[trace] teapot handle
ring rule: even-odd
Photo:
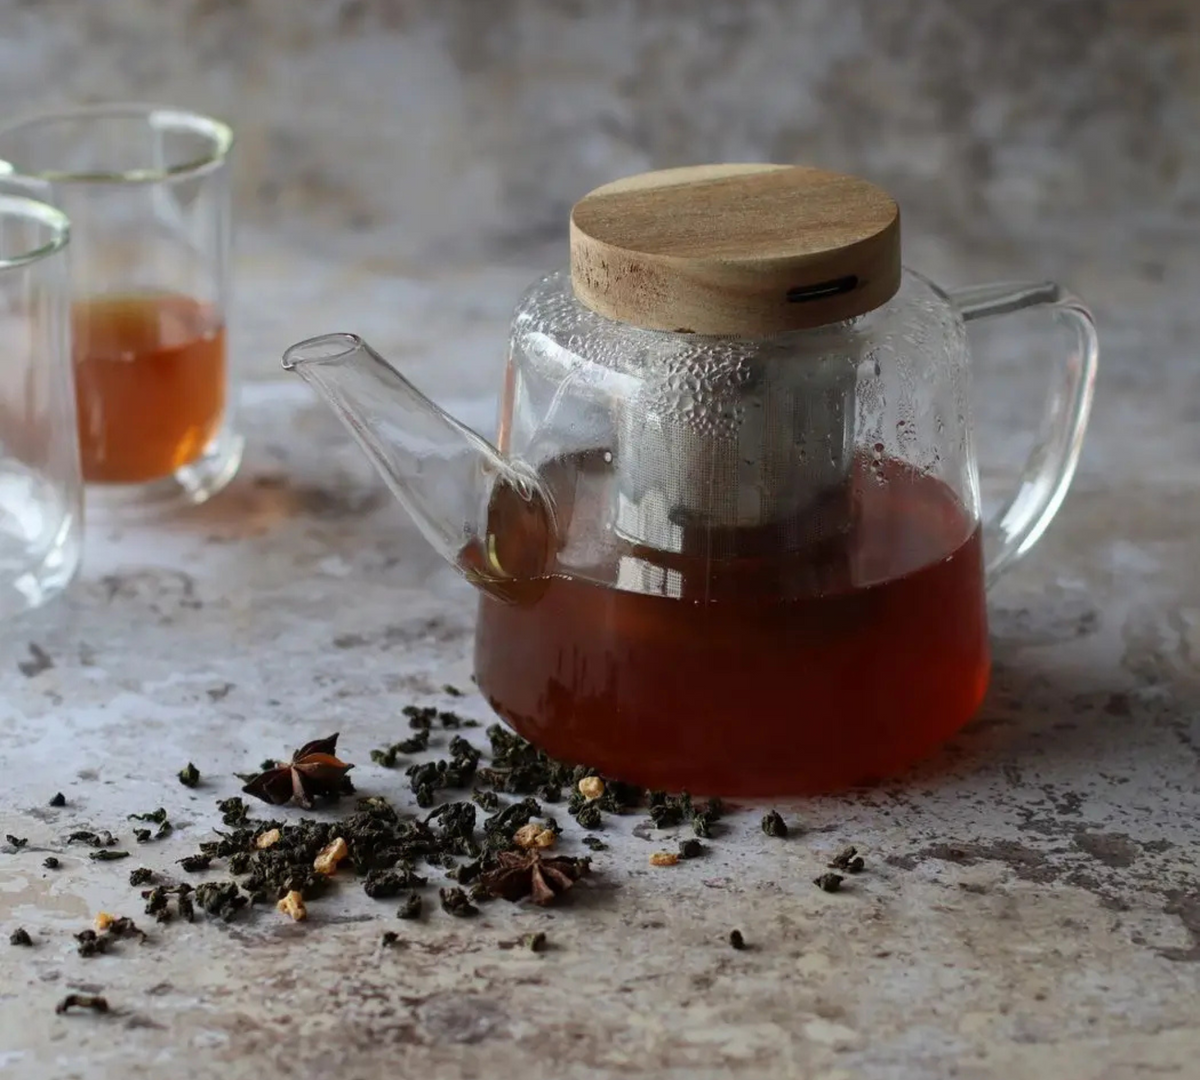
[[[1035,545],[1062,504],[1076,469],[1092,402],[1098,355],[1098,343],[1093,316],[1080,300],[1052,282],[1033,283],[997,283],[951,290],[946,294],[964,322],[1010,314],[1035,307],[1048,306],[1057,319],[1070,325],[1075,332],[1073,345],[1063,353],[1045,405],[1035,442],[1020,476],[1016,491],[984,526],[986,561],[986,583],[989,589],[1004,572]]]

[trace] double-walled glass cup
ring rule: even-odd
[[[68,223],[64,213],[38,198],[39,186],[0,177],[0,619],[40,605],[68,585],[79,566],[82,534],[82,486],[77,442],[69,333]]]
[[[193,113],[151,105],[101,105],[27,119],[0,131],[0,171],[35,178],[50,185],[53,202],[70,218],[72,234],[71,311],[80,454],[90,505],[104,510],[154,510],[180,502],[200,503],[221,489],[237,471],[244,444],[235,427],[236,384],[226,345],[231,206],[228,164],[233,135],[225,124]]]

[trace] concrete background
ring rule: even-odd
[[[0,0],[0,100],[7,115],[79,99],[142,98],[214,111],[236,124],[240,233],[233,352],[248,377],[248,461],[235,485],[208,507],[152,530],[91,526],[84,576],[71,598],[0,637],[0,828],[65,857],[60,877],[0,852],[0,929],[24,923],[41,943],[31,956],[0,944],[0,1076],[21,1078],[210,1077],[556,1076],[969,1078],[1192,1076],[1200,1049],[1200,839],[1200,113],[1200,10],[1188,0],[887,0],[572,3],[547,0]],[[666,877],[645,867],[650,844],[624,822],[579,907],[546,917],[556,949],[534,963],[495,946],[541,916],[505,907],[470,925],[440,917],[412,930],[409,951],[382,956],[378,908],[341,892],[301,928],[263,919],[228,934],[201,922],[131,955],[78,960],[69,937],[97,909],[129,904],[122,877],[62,846],[66,831],[164,803],[180,829],[156,857],[167,867],[219,823],[208,795],[232,794],[229,772],[310,736],[309,717],[340,725],[351,757],[394,738],[399,704],[433,702],[443,681],[465,681],[473,605],[469,589],[436,562],[324,411],[276,368],[285,344],[324,329],[359,329],[443,401],[487,423],[510,305],[532,274],[565,260],[566,209],[592,185],[641,168],[723,158],[810,162],[865,173],[900,198],[909,262],[949,285],[990,277],[1060,277],[1096,307],[1104,352],[1092,429],[1074,491],[1044,542],[992,595],[995,687],[980,719],[935,762],[883,789],[790,809],[805,830],[781,849],[765,842],[747,809],[709,861]],[[980,334],[976,406],[988,485],[1012,484],[1047,374],[1030,325]],[[841,842],[862,845],[872,868],[851,894],[826,898],[807,883]],[[114,1022],[53,1017],[56,996],[77,984],[101,985],[122,1011]],[[195,796],[159,777],[192,757],[215,786]],[[396,796],[399,779],[364,765],[361,787]],[[764,947],[734,956],[721,943],[731,924]],[[31,641],[47,650],[55,666],[27,676]],[[70,807],[47,813],[45,798],[62,788]]]

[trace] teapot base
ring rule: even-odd
[[[981,537],[949,490],[929,478],[913,478],[911,489],[895,478],[886,488],[890,527],[881,528],[878,508],[863,510],[870,545],[889,544],[901,559],[918,547],[936,552],[938,540],[970,533],[946,554],[914,571],[861,587],[789,599],[747,587],[707,602],[622,591],[572,579],[552,578],[537,602],[522,607],[483,597],[477,631],[476,664],[478,685],[497,713],[522,735],[554,757],[647,787],[729,797],[776,798],[834,791],[894,776],[925,756],[970,720],[982,704],[990,673]]]

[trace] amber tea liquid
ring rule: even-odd
[[[225,329],[212,307],[184,295],[107,296],[75,303],[72,320],[80,450],[85,481],[95,483],[139,483],[165,477],[196,460],[220,428],[225,407],[226,367]]]
[[[822,792],[884,778],[916,762],[970,719],[980,706],[990,676],[980,530],[948,486],[891,463],[881,484],[863,467],[854,483],[856,526],[833,546],[801,559],[734,559],[720,565],[665,555],[685,583],[682,599],[622,591],[563,576],[544,582],[531,603],[508,603],[485,596],[481,603],[476,652],[477,680],[494,709],[518,731],[555,757],[587,765],[648,787],[745,797],[771,797]]]

